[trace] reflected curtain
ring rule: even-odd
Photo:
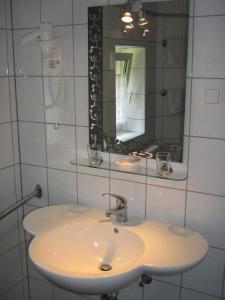
[[[127,79],[127,75],[125,74],[119,74],[117,75],[116,76],[116,131],[125,131],[126,129],[127,116],[128,104],[128,96]]]

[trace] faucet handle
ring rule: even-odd
[[[119,195],[108,193],[103,193],[102,196],[107,196],[114,197],[116,200],[117,208],[120,209],[127,208],[127,200],[121,196]]]

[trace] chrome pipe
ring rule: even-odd
[[[42,197],[42,189],[40,185],[36,185],[34,191],[29,194],[19,201],[14,204],[13,204],[9,207],[0,212],[0,220],[4,219],[7,216],[17,209],[21,206],[23,205],[31,199],[35,197],[39,199]]]

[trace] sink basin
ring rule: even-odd
[[[137,262],[144,252],[145,248],[144,242],[137,234],[130,231],[128,229],[111,224],[102,224],[70,224],[56,228],[37,236],[31,243],[29,250],[30,257],[41,273],[51,281],[62,287],[77,293],[94,294],[99,294],[120,288],[132,282],[136,279],[136,273],[128,271],[137,267]]]
[[[189,228],[175,226],[170,224],[153,221],[146,221],[140,224],[133,226],[101,222],[97,221],[91,224],[79,223],[68,223],[40,232],[31,242],[29,248],[29,254],[32,261],[39,271],[43,275],[50,281],[63,288],[76,293],[85,294],[105,294],[123,288],[140,278],[142,274],[147,272],[153,275],[162,276],[175,275],[188,270],[194,267],[202,261],[207,254],[208,250],[208,243],[201,235]]]

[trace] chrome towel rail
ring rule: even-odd
[[[32,193],[29,194],[19,201],[7,208],[0,212],[0,220],[4,219],[4,218],[10,214],[18,208],[23,205],[31,199],[35,197],[40,199],[42,196],[42,189],[40,185],[36,185],[35,188]]]

